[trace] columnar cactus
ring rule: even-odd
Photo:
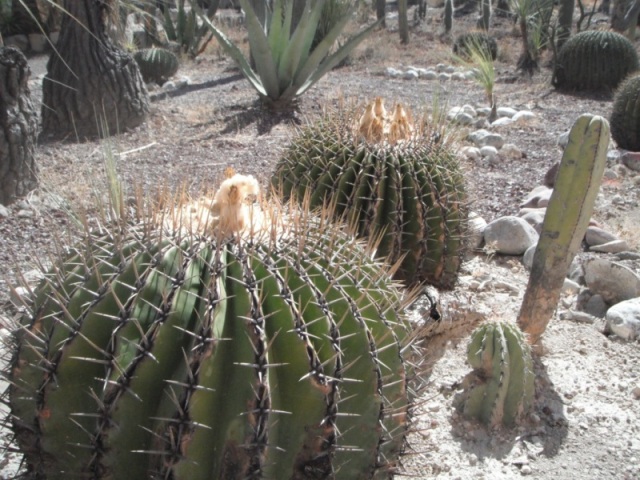
[[[176,73],[179,67],[179,62],[177,56],[171,51],[161,48],[155,48],[144,49],[136,51],[133,55],[136,62],[137,63],[145,83],[155,82],[159,85],[163,85],[166,81]]]
[[[618,89],[615,95],[610,121],[611,135],[620,148],[633,151],[640,151],[640,75],[637,74],[630,77],[623,82]]]
[[[407,375],[401,352],[407,341],[407,326],[397,312],[403,296],[361,245],[336,228],[305,213],[283,215],[248,205],[256,192],[256,180],[238,175],[225,181],[212,204],[201,202],[162,216],[161,222],[92,233],[50,272],[35,293],[31,307],[15,337],[15,354],[8,372],[10,419],[28,468],[38,478],[155,479],[224,479],[391,478],[397,466],[408,424]]]
[[[591,30],[581,32],[569,38],[559,51],[555,64],[552,82],[555,88],[569,90],[584,90],[613,89],[630,73],[639,69],[638,55],[632,43],[624,36],[616,32]]]
[[[477,21],[477,27],[483,30],[488,31],[490,27],[492,12],[492,5],[491,0],[480,0],[481,10],[480,15]]]
[[[534,256],[531,272],[518,319],[518,324],[523,331],[527,333],[532,344],[537,343],[556,310],[562,286],[570,265],[581,244],[588,226],[606,165],[607,150],[610,138],[608,122],[603,117],[584,114],[577,119],[570,132],[569,139],[562,158],[554,186],[554,190],[547,207],[540,237]]]
[[[294,140],[278,164],[272,182],[278,192],[286,198],[309,199],[311,209],[330,203],[335,204],[335,218],[343,219],[356,228],[359,236],[380,237],[377,254],[391,263],[401,262],[396,277],[410,284],[425,281],[444,287],[452,287],[457,277],[463,251],[467,214],[464,180],[454,154],[446,141],[419,131],[401,105],[397,105],[392,114],[387,113],[382,100],[378,98],[369,105],[358,122],[352,115],[330,117],[304,128]]]
[[[453,11],[454,7],[453,4],[453,0],[445,0],[443,17],[445,30],[445,33],[449,33],[451,31],[453,22]]]
[[[465,380],[465,390],[458,399],[460,408],[465,416],[478,420],[492,427],[498,425],[513,426],[532,406],[535,391],[533,365],[530,347],[520,329],[514,324],[506,322],[485,324],[474,331],[467,352],[467,359],[474,370]]]

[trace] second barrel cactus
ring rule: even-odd
[[[251,206],[258,185],[253,178],[236,176],[226,180],[212,203],[202,202],[163,217],[162,221],[91,233],[51,270],[35,293],[30,310],[16,334],[14,357],[8,372],[10,421],[33,478],[154,479],[319,479],[390,478],[396,470],[408,424],[409,404],[406,370],[402,355],[409,331],[397,311],[402,295],[362,246],[326,222],[315,221],[308,213],[283,215]]]
[[[563,45],[558,54],[555,64],[552,82],[556,88],[567,90],[585,90],[614,89],[626,76],[635,71],[640,67],[637,53],[633,44],[624,36],[616,32],[591,30],[581,32],[573,36]]]
[[[134,58],[137,63],[145,83],[154,82],[161,86],[178,71],[179,65],[179,61],[176,55],[171,51],[161,48],[153,48],[138,50],[133,54]]]
[[[610,118],[610,128],[612,137],[616,142],[620,148],[632,151],[640,151],[640,75],[634,75],[625,80],[620,86],[615,94],[614,101]]]
[[[444,288],[452,287],[456,280],[463,252],[467,215],[467,200],[463,176],[454,153],[446,141],[435,135],[427,135],[414,125],[405,109],[398,104],[391,113],[386,111],[382,99],[378,98],[370,104],[359,120],[350,114],[330,116],[303,129],[293,141],[278,165],[272,181],[276,189],[286,198],[309,199],[312,208],[335,203],[336,218],[345,220],[357,229],[359,235],[380,239],[377,249],[378,255],[393,264],[400,263],[396,278],[411,284],[425,281]]]

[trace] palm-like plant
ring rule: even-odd
[[[288,108],[306,91],[350,53],[378,24],[374,23],[350,38],[334,51],[331,51],[333,44],[342,32],[352,13],[352,9],[337,22],[320,42],[312,48],[314,38],[326,0],[306,1],[305,10],[296,27],[292,29],[293,9],[294,0],[275,0],[272,9],[267,12],[267,17],[263,25],[248,0],[240,0],[240,4],[245,12],[249,43],[255,67],[251,67],[250,63],[238,47],[199,10],[200,17],[226,51],[238,65],[244,75],[265,103],[274,108]]]

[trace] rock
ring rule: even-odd
[[[502,136],[498,134],[493,133],[483,129],[479,129],[469,134],[468,138],[475,144],[479,147],[488,146],[492,146],[499,150],[504,144],[504,140]]]
[[[460,112],[454,116],[451,120],[455,123],[459,124],[460,125],[470,125],[474,123],[474,118],[470,115],[464,112]]]
[[[578,293],[580,289],[580,285],[576,282],[573,281],[568,278],[565,278],[563,284],[562,288],[562,292],[570,294],[576,294]],[[526,251],[525,254],[526,256]]]
[[[536,115],[532,112],[530,111],[524,110],[516,113],[512,118],[514,122],[521,124],[526,123],[534,119]]]
[[[625,151],[621,156],[621,160],[624,165],[631,170],[636,171],[640,171],[640,152],[635,152]]]
[[[581,323],[592,324],[596,322],[597,318],[585,312],[577,311],[573,310],[569,310],[569,315],[571,320]]]
[[[496,112],[497,112],[498,117],[505,117],[512,118],[517,112],[518,111],[514,109],[509,107],[499,107]]]
[[[43,53],[48,46],[48,42],[46,36],[40,33],[33,33],[28,35],[29,42],[30,48],[32,53],[36,53],[39,54]]]
[[[619,194],[615,194],[612,198],[611,196],[611,203],[615,205],[623,205],[625,204],[625,200],[623,196]]]
[[[489,116],[491,112],[491,108],[489,107],[481,107],[476,110],[477,114],[478,115],[487,117],[488,116]]]
[[[538,208],[545,207],[548,205],[539,205],[540,200],[546,198],[547,200],[547,204],[553,190],[545,186],[537,186],[531,191],[520,206],[521,209],[528,208]]]
[[[640,336],[640,298],[634,298],[616,304],[607,311],[605,319],[609,330],[621,338],[627,340],[634,340]]]
[[[546,208],[544,212],[543,209],[535,209],[521,216],[524,220],[528,222],[536,231],[539,235],[541,232],[544,219]]]
[[[486,228],[487,224],[486,220],[474,212],[470,212],[468,220],[468,228],[469,232],[468,241],[468,245],[470,249],[475,250],[479,249],[482,245],[484,238],[484,229]]]
[[[488,159],[490,162],[496,159],[498,154],[498,150],[495,147],[487,145],[480,148],[480,155],[484,158]]]
[[[456,72],[451,75],[451,79],[455,81],[462,81],[466,80],[466,77],[464,73],[462,72]]]
[[[426,80],[434,80],[437,78],[437,74],[435,71],[431,70],[426,70],[425,72],[421,74],[421,77],[425,79]]]
[[[27,52],[30,48],[30,44],[28,36],[21,34],[13,35],[4,38],[4,44],[6,47],[11,46],[17,48],[23,52]]]
[[[528,248],[527,248],[523,255],[522,262],[526,269],[530,271],[532,269],[533,259],[537,245],[532,245]]]
[[[492,125],[490,126],[497,127],[509,125],[513,123],[513,119],[506,117],[501,117],[503,118],[499,118],[490,124]]]
[[[557,174],[560,164],[559,160],[545,173],[544,180],[544,185],[550,188],[554,187]]]
[[[585,239],[586,243],[590,246],[599,245],[605,244],[612,241],[618,240],[617,236],[598,227],[589,225],[587,229],[585,235]]]
[[[583,264],[585,282],[588,288],[594,293],[600,294],[607,303],[611,305],[640,296],[640,277],[627,267],[617,263],[612,262],[603,258],[596,257],[587,259]]]
[[[407,80],[411,80],[418,79],[420,75],[419,74],[417,71],[413,70],[408,70],[402,73],[402,78]]]
[[[395,78],[401,76],[402,72],[392,67],[387,67],[385,70],[385,75],[391,77],[391,78]]]
[[[583,311],[592,315],[599,318],[604,318],[607,311],[608,307],[602,296],[598,294],[593,294],[587,300],[582,307]]]
[[[466,104],[462,106],[462,111],[472,116],[472,117],[476,117],[477,115],[477,113],[474,107],[468,104]]]
[[[602,244],[593,246],[588,249],[591,251],[605,253],[618,253],[623,252],[629,250],[629,246],[627,242],[623,240],[615,240]]]
[[[537,232],[526,221],[521,218],[513,216],[506,216],[497,219],[489,223],[485,229],[484,234],[485,244],[498,253],[510,255],[522,255],[528,248],[537,243],[539,236]]]
[[[444,72],[449,74],[453,74],[455,71],[456,70],[455,67],[450,65],[450,66],[445,67]]]
[[[505,143],[500,150],[501,156],[510,160],[517,160],[522,158],[523,154],[521,150],[515,145],[511,143]]]
[[[3,205],[1,203],[0,205],[0,218],[5,218],[9,217],[10,213],[9,209]]]
[[[608,168],[604,170],[603,177],[606,180],[615,180],[619,178],[618,174],[615,170]]]
[[[476,147],[470,146],[464,146],[459,152],[467,158],[470,159],[477,161],[481,158],[480,150]]]
[[[439,73],[438,76],[438,80],[442,82],[446,82],[446,81],[450,80],[451,77],[450,74],[446,73]]]
[[[440,63],[436,65],[436,71],[439,72],[444,72],[447,67],[448,67],[447,65],[443,63]]]

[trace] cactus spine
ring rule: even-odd
[[[453,0],[445,0],[444,9],[444,21],[445,33],[449,33],[451,31],[453,22],[453,11],[454,9]]]
[[[492,427],[498,425],[513,426],[519,418],[528,412],[533,403],[535,378],[530,347],[519,328],[513,324],[505,322],[485,324],[473,332],[467,353],[468,362],[475,369],[464,381],[466,388],[462,395],[457,399],[464,415],[478,420]]]
[[[591,30],[581,32],[571,37],[559,51],[554,68],[552,83],[557,89],[580,90],[613,89],[630,73],[639,69],[640,65],[634,45],[622,35],[615,32],[607,31]]]
[[[528,334],[532,343],[537,343],[556,309],[562,285],[570,264],[578,250],[587,229],[606,163],[606,154],[609,141],[609,124],[603,117],[584,114],[578,118],[571,130],[568,144],[564,152],[557,176],[554,188],[545,216],[539,241],[534,256],[532,269],[518,319],[518,324],[523,331]]]
[[[455,283],[463,254],[467,214],[464,180],[455,156],[444,139],[436,141],[432,135],[415,129],[402,105],[397,105],[392,114],[387,112],[380,97],[369,105],[358,122],[351,114],[329,116],[318,123],[307,126],[294,140],[277,166],[272,181],[274,188],[285,198],[303,199],[309,195],[311,209],[330,203],[336,203],[335,219],[345,219],[362,237],[381,238],[376,252],[391,263],[401,262],[395,277],[410,284],[426,281],[449,289]]]
[[[640,75],[636,74],[625,80],[620,86],[615,94],[610,121],[611,135],[620,148],[632,151],[640,151]]]
[[[256,182],[234,176],[212,203],[193,204],[166,216],[172,220],[92,233],[52,270],[37,291],[30,311],[16,335],[16,345],[9,375],[10,420],[30,471],[38,478],[142,479],[147,478],[197,479],[390,478],[398,464],[408,420],[407,380],[401,350],[407,338],[407,327],[397,312],[402,295],[365,250],[342,232],[306,213],[283,215],[247,205]]]

